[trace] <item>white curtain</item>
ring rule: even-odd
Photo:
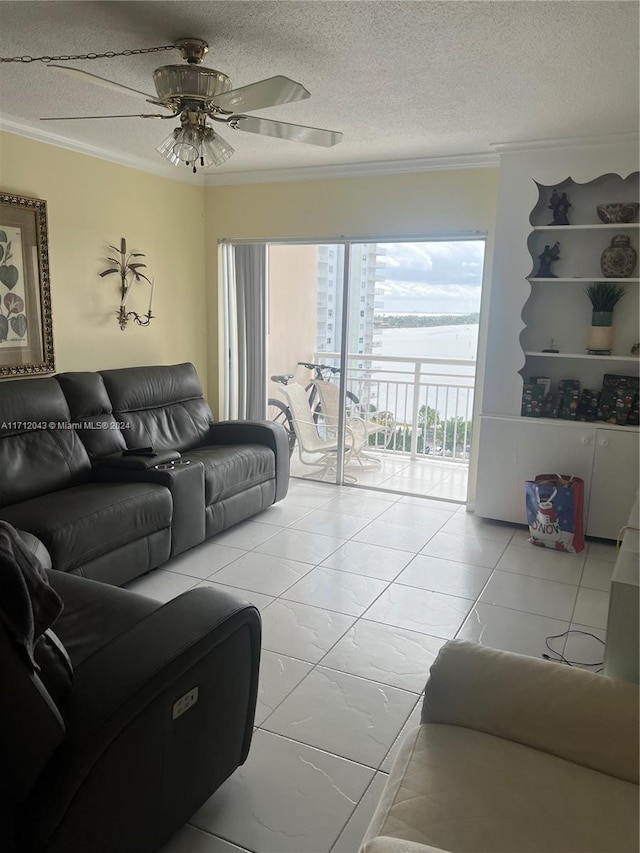
[[[224,418],[245,420],[264,419],[266,410],[267,376],[267,246],[263,243],[245,244],[223,244],[222,256],[225,324],[225,369]]]

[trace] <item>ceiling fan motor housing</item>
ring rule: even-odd
[[[157,68],[153,73],[154,84],[160,101],[170,102],[174,99],[186,99],[204,101],[211,101],[218,95],[231,90],[232,86],[230,78],[217,70],[194,65],[170,65]]]

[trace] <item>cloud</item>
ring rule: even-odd
[[[386,281],[394,281],[449,285],[462,284],[480,287],[481,282],[485,243],[479,240],[460,241],[424,242],[403,242],[378,244],[386,253],[380,257],[385,264],[384,269]]]

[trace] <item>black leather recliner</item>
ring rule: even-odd
[[[0,714],[0,849],[20,853],[154,853],[247,757],[251,739],[257,692],[260,645],[260,617],[257,609],[238,598],[205,587],[187,592],[165,605],[113,586],[50,570],[48,581],[64,601],[64,611],[53,627],[70,656],[74,672],[74,683],[64,694],[58,689],[55,700],[39,675],[26,662],[0,620],[0,668],[3,692]]]

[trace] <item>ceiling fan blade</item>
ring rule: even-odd
[[[132,95],[142,96],[147,99],[155,100],[156,97],[143,92],[85,71],[67,66],[52,64],[48,64],[47,68],[54,68],[60,70],[69,75],[77,77],[84,81],[105,87],[122,93],[123,92]]]
[[[48,117],[40,118],[41,121],[58,121],[81,120],[109,119],[118,118],[125,118],[138,117],[148,119],[155,118],[164,119],[176,117],[172,115],[154,114],[119,114],[117,115],[83,116],[61,117]]]
[[[250,116],[234,115],[226,121],[234,129],[310,144],[327,147],[331,147],[339,143],[343,136],[341,132],[287,123]]]
[[[310,98],[310,93],[302,85],[284,76],[274,76],[243,87],[232,90],[215,97],[214,104],[224,110],[239,111],[250,111]]]

